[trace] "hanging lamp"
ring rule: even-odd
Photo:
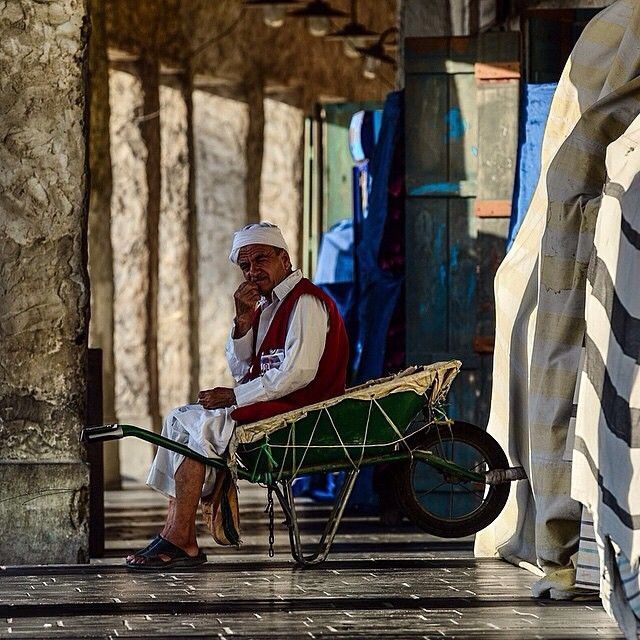
[[[278,28],[283,25],[288,10],[294,7],[298,4],[296,0],[245,0],[244,7],[248,9],[262,9],[263,21],[267,26],[274,28]]]
[[[339,30],[329,34],[325,37],[329,41],[342,41],[344,54],[348,57],[353,58],[357,58],[361,56],[357,48],[365,48],[373,41],[379,38],[380,34],[370,30],[364,25],[357,20],[357,0],[351,0],[350,22],[346,24]]]
[[[386,53],[385,47],[387,39],[393,34],[398,33],[398,27],[391,27],[382,32],[377,42],[367,47],[357,49],[358,53],[364,58],[363,67],[363,76],[368,79],[374,79],[379,69],[383,63],[395,66],[396,60],[391,56]]]
[[[288,12],[287,15],[292,17],[305,18],[307,28],[310,34],[317,37],[325,36],[329,32],[331,24],[331,18],[341,18],[348,17],[348,14],[331,6],[327,0],[310,0],[306,6]]]

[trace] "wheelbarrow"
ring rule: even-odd
[[[510,468],[506,456],[497,442],[483,430],[469,423],[448,419],[443,409],[446,395],[461,365],[458,360],[407,369],[399,374],[349,389],[344,395],[254,423],[236,426],[225,457],[204,457],[185,445],[133,425],[115,424],[85,428],[82,438],[87,443],[134,436],[220,469],[229,469],[236,478],[266,485],[270,510],[270,556],[273,542],[273,492],[277,497],[285,516],[293,559],[303,567],[318,564],[326,559],[360,469],[364,466],[391,463],[390,481],[398,504],[412,522],[428,533],[445,538],[471,535],[490,524],[499,515],[507,500],[511,482],[527,477],[521,467]],[[316,551],[310,555],[303,554],[292,484],[297,475],[318,472],[347,471]]]

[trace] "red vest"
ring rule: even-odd
[[[260,377],[260,361],[262,355],[273,349],[284,349],[290,316],[297,300],[304,294],[310,294],[321,300],[324,304],[329,316],[329,329],[326,335],[325,346],[315,378],[306,386],[276,400],[259,402],[235,409],[231,415],[240,425],[260,420],[295,409],[344,394],[348,359],[348,340],[343,321],[333,300],[318,287],[304,277],[287,295],[276,312],[259,349],[254,354],[249,372],[245,378],[245,382]],[[258,317],[254,325],[254,338],[257,334]]]

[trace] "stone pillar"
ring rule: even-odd
[[[91,181],[89,204],[88,254],[91,289],[91,316],[89,328],[89,346],[100,348],[102,352],[103,419],[105,423],[116,422],[113,337],[113,253],[111,242],[111,163],[109,147],[109,78],[103,3],[97,0],[90,0],[91,33],[89,57],[90,79],[90,113],[89,158]],[[104,444],[104,475],[106,488],[115,489],[120,486],[120,475],[118,451],[118,442],[112,441]]]
[[[193,92],[193,118],[195,161],[195,186],[198,226],[199,259],[198,272],[199,302],[199,332],[200,350],[199,354],[200,388],[206,388],[231,382],[224,354],[224,347],[234,313],[233,294],[240,281],[240,271],[227,260],[233,232],[245,224],[246,145],[248,124],[248,109],[245,103],[221,97],[202,90]]]
[[[175,76],[162,76],[160,85],[161,189],[159,232],[159,245],[161,249],[159,257],[158,334],[159,406],[163,415],[171,408],[194,399],[191,395],[190,373],[191,369],[190,340],[190,288],[189,265],[190,256],[189,203],[189,184],[190,176],[188,130],[188,110],[184,95],[183,82]]]
[[[189,175],[188,210],[187,225],[189,253],[188,258],[189,296],[189,358],[190,362],[189,379],[189,399],[196,398],[199,390],[200,352],[199,322],[200,314],[199,283],[199,250],[196,187],[195,137],[194,128],[193,86],[192,82],[193,72],[189,67],[185,73],[186,77],[185,100],[187,111],[187,132]]]
[[[282,102],[266,98],[264,102],[265,123],[264,132],[264,149],[261,178],[260,201],[260,219],[271,221],[280,227],[291,252],[291,259],[295,266],[300,266],[299,240],[302,199],[302,147],[304,131],[304,115],[301,110]]]
[[[148,381],[148,402],[149,414],[154,430],[160,431],[161,422],[159,403],[158,348],[158,301],[159,279],[159,231],[161,188],[160,149],[160,114],[158,57],[151,51],[146,51],[142,56],[139,64],[143,95],[143,114],[138,118],[142,139],[146,148],[146,176],[148,192],[146,211],[146,240],[148,252],[147,274],[148,286],[146,304],[146,324],[145,329],[146,358]]]
[[[87,197],[87,124],[86,115],[87,13],[85,1],[55,0],[45,3],[4,1],[0,17],[0,177],[0,360],[2,371],[0,382],[0,564],[86,562],[88,555],[88,472],[79,438],[85,415],[85,370],[89,306],[86,264]]]
[[[246,146],[246,223],[256,222],[260,221],[260,198],[264,148],[265,124],[264,95],[264,77],[256,71],[247,75],[245,87],[248,107],[248,124]]]
[[[114,335],[116,410],[120,422],[151,428],[153,423],[149,410],[149,384],[146,347],[149,252],[147,241],[147,206],[149,197],[146,168],[148,152],[140,129],[140,119],[145,117],[143,88],[135,66],[120,64],[110,69],[110,145],[112,165],[112,242],[114,254]],[[151,447],[136,439],[126,439],[126,454],[121,457],[121,472],[123,476],[142,480],[144,472],[151,460]],[[120,441],[122,455],[125,441]]]

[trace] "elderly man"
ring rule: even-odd
[[[217,387],[199,392],[198,403],[176,408],[165,418],[162,435],[185,444],[202,455],[223,455],[236,424],[252,422],[342,394],[344,390],[348,352],[348,341],[342,320],[332,300],[317,287],[292,268],[287,246],[278,227],[266,222],[247,226],[235,234],[229,259],[240,267],[244,280],[234,294],[236,314],[226,348],[226,356],[232,374],[238,384],[233,388]],[[207,561],[197,544],[195,521],[199,501],[213,493],[216,472],[200,462],[160,448],[149,473],[147,484],[169,497],[168,513],[162,532],[143,549],[127,557],[126,564],[130,569],[157,570],[177,566],[196,566]]]

